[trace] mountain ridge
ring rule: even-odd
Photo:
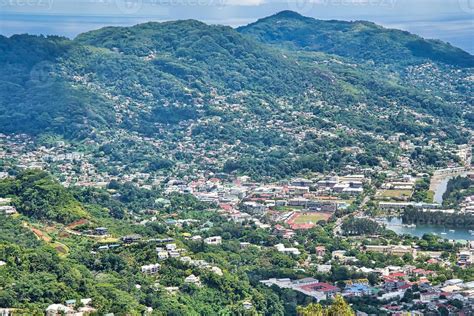
[[[286,44],[287,48],[326,52],[347,57],[353,57],[357,59],[370,59],[377,56],[370,51],[376,51],[378,55],[386,56],[384,62],[389,63],[391,58],[398,57],[398,59],[409,58],[423,58],[463,67],[474,67],[474,56],[461,49],[439,40],[426,39],[408,32],[395,29],[389,29],[368,21],[355,21],[321,20],[303,16],[293,11],[283,11],[274,15],[260,19],[247,25],[236,29],[241,33],[249,35],[262,42],[273,44]],[[386,50],[380,50],[380,46],[385,46]]]

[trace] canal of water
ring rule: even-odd
[[[467,176],[467,172],[462,172],[462,173],[451,175],[447,175],[443,177],[437,177],[435,181],[436,181],[436,183],[432,185],[435,187],[433,201],[436,203],[442,204],[443,200],[443,195],[446,191],[447,189],[447,185],[450,179],[452,179],[455,177],[459,176],[463,176],[463,177]]]

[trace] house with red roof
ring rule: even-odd
[[[216,184],[221,182],[221,180],[217,178],[210,178],[208,181],[208,182]]]
[[[435,259],[436,258],[432,258],[428,260],[427,263],[430,264],[435,264],[439,263],[439,260]]]
[[[403,273],[392,273],[391,275],[383,277],[383,286],[385,290],[390,291],[396,290],[408,284],[408,282],[402,277],[396,277],[401,275],[405,276],[405,274]]]
[[[292,238],[295,234],[295,233],[292,229],[288,229],[279,224],[276,224],[274,228],[274,233],[279,236],[281,236],[286,239],[288,239]]]
[[[397,279],[406,279],[407,277],[407,275],[403,272],[393,272],[388,275],[388,278]]]
[[[427,277],[426,276],[436,275],[436,272],[431,270],[427,270],[420,268],[416,269],[415,268],[412,272],[411,271],[412,275],[419,277],[423,276]]]
[[[235,210],[234,209],[232,205],[226,203],[222,203],[218,206],[220,206],[220,208],[227,212],[231,212]]]
[[[319,301],[320,300],[325,300],[333,298],[336,294],[340,292],[340,289],[337,287],[328,283],[322,282],[319,282],[315,283],[304,285],[298,288],[299,291],[307,295],[311,296],[315,298]]]
[[[402,307],[399,305],[392,305],[388,304],[381,307],[384,309],[384,310],[392,312],[401,310]]]
[[[402,285],[397,288],[400,290],[406,290],[412,287],[412,285],[408,283],[403,285]]]

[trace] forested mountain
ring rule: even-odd
[[[111,104],[101,95],[88,91],[85,87],[73,85],[65,79],[60,67],[60,61],[65,59],[77,45],[67,39],[53,36],[49,37],[43,37],[24,35],[16,35],[9,38],[0,36],[0,119],[2,132],[36,134],[48,132],[54,132],[69,137],[85,137],[91,129],[96,126],[106,127],[114,116]]]
[[[444,63],[461,67],[474,67],[474,56],[460,49],[438,40],[427,40],[405,31],[384,28],[374,23],[365,21],[356,21],[352,22],[332,20],[326,21],[305,17],[291,11],[284,11],[269,17],[264,18],[254,23],[238,28],[239,32],[253,36],[263,42],[281,45],[295,50],[318,51],[361,60],[371,60],[377,63],[400,63],[404,64],[415,63],[425,60]]]
[[[208,25],[192,20],[158,23],[152,22],[129,27],[108,27],[79,35],[76,39],[22,35],[0,38],[0,132],[9,134],[50,135],[71,141],[93,141],[97,148],[114,141],[115,160],[127,160],[129,150],[138,137],[150,137],[161,142],[159,147],[152,145],[153,155],[180,163],[201,163],[192,159],[213,150],[222,158],[212,167],[214,171],[241,172],[257,176],[294,174],[303,169],[323,171],[336,169],[347,164],[376,165],[380,159],[392,162],[397,153],[384,139],[395,133],[403,133],[424,142],[434,138],[444,142],[460,144],[467,141],[468,127],[472,125],[472,67],[473,56],[447,44],[424,40],[407,32],[388,30],[368,22],[319,21],[286,11],[236,30],[229,27]],[[341,147],[358,147],[370,153],[358,158],[342,151]],[[416,47],[421,47],[430,54],[422,57]],[[187,148],[184,153],[175,152],[176,147]],[[453,123],[467,128],[452,129]]]

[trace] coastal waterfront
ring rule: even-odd
[[[452,240],[474,240],[474,236],[469,231],[469,229],[463,228],[450,228],[437,225],[418,225],[411,227],[412,226],[403,225],[402,219],[399,217],[387,217],[380,222],[385,224],[387,229],[393,230],[396,234],[406,234],[421,237],[425,234],[431,233],[439,236],[442,238]]]

